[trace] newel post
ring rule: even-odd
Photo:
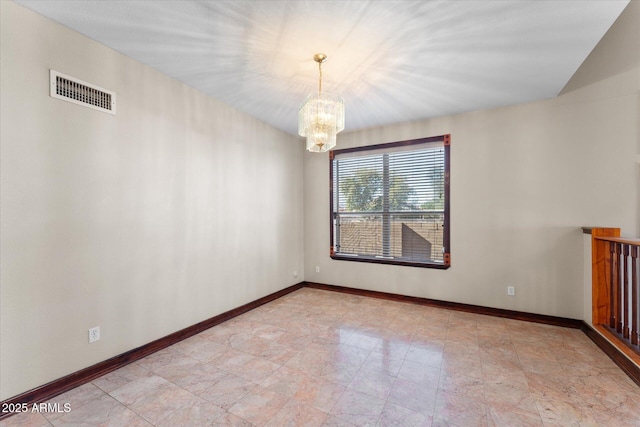
[[[613,279],[610,272],[614,271],[610,266],[612,258],[610,251],[610,244],[606,241],[596,239],[596,237],[620,237],[620,228],[591,228],[592,254],[592,323],[595,325],[607,325],[610,321],[610,299],[614,298],[611,294],[611,283]]]

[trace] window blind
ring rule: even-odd
[[[429,266],[448,266],[449,258],[448,237],[449,147],[450,137],[445,136],[352,149],[334,151],[331,160],[331,226],[332,258]]]

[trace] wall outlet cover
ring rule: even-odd
[[[100,328],[98,325],[97,327],[91,328],[89,330],[89,343],[92,343],[97,341],[100,340]]]

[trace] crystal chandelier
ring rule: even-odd
[[[314,55],[314,60],[318,63],[319,71],[319,83],[318,92],[309,94],[299,111],[299,135],[307,138],[306,149],[311,152],[324,152],[329,150],[336,145],[336,134],[344,129],[344,101],[340,96],[322,92],[322,73],[321,64],[327,60],[326,54],[319,53]]]

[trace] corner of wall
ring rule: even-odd
[[[567,83],[560,93],[562,95],[622,73],[640,65],[640,1],[631,0],[625,9]]]

